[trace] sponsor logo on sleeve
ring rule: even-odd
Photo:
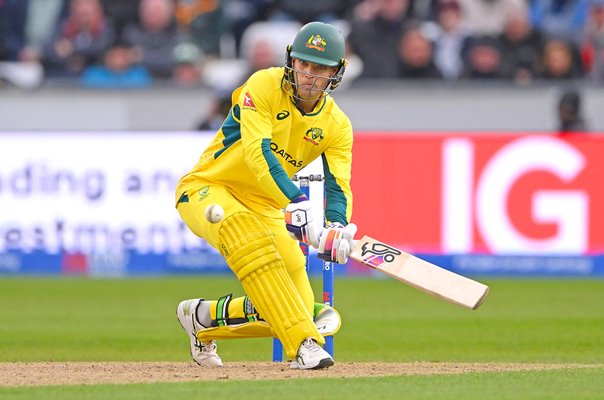
[[[250,94],[249,92],[246,92],[244,96],[243,107],[243,109],[256,110],[256,107],[251,95]]]

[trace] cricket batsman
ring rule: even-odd
[[[286,51],[286,66],[264,69],[255,73],[232,94],[232,108],[218,132],[191,171],[180,179],[176,193],[176,207],[186,225],[220,252],[242,285],[246,296],[235,298],[230,294],[213,301],[198,298],[182,301],[177,308],[177,316],[190,339],[192,358],[201,366],[223,366],[216,350],[216,339],[264,337],[276,337],[281,341],[293,369],[324,369],[334,364],[332,357],[321,347],[325,336],[335,334],[341,325],[339,315],[333,308],[315,303],[299,241],[318,248],[319,258],[345,264],[353,246],[354,224],[347,227],[352,211],[352,196],[350,184],[353,132],[349,119],[336,104],[330,94],[340,83],[346,68],[344,37],[334,26],[312,21],[301,28]],[[318,157],[322,157],[326,189],[325,213],[328,224],[326,228],[315,218],[309,200],[291,180],[292,176]],[[224,216],[218,221],[206,218],[205,211],[208,206],[218,204],[224,209]]]

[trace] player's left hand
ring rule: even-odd
[[[345,227],[339,223],[331,223],[328,227],[323,230],[320,237],[318,251],[318,257],[324,260],[344,264],[346,263],[351,252],[354,247],[354,242],[353,237],[357,230],[357,226],[354,224],[349,224]]]

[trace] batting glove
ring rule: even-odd
[[[286,227],[291,237],[315,248],[319,246],[320,225],[313,220],[313,216],[311,204],[307,197],[302,195],[287,206],[285,210],[285,217]]]
[[[339,223],[331,223],[327,228],[322,231],[319,243],[318,252],[318,257],[324,260],[344,264],[348,261],[348,258],[355,244],[353,238],[357,230],[357,226],[351,223],[345,227]]]

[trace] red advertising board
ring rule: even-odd
[[[363,132],[355,135],[352,184],[354,196],[353,220],[359,227],[360,232],[417,252],[516,254],[589,254],[604,251],[604,135],[592,134],[560,137],[547,134],[522,133],[514,134],[485,133],[468,135],[452,134]]]

